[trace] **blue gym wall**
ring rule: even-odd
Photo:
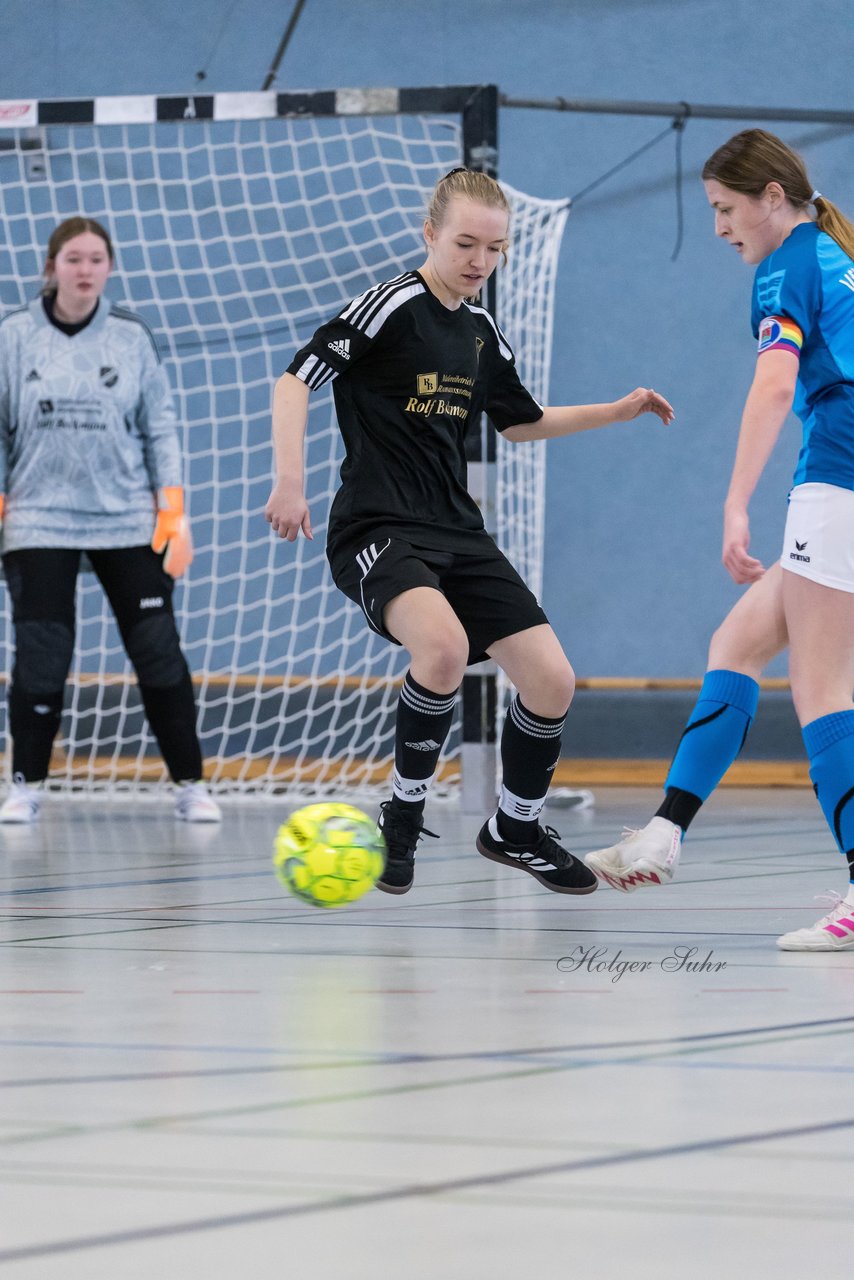
[[[648,419],[549,445],[545,604],[580,676],[691,676],[702,671],[709,634],[739,594],[719,563],[720,510],[754,354],[748,319],[751,272],[715,236],[697,173],[709,153],[744,122],[690,121],[684,135],[684,239],[677,261],[673,135],[578,204],[568,223],[561,264],[550,402],[609,400],[643,382],[664,391],[676,406],[677,421],[669,430]],[[308,0],[275,87],[287,89],[492,82],[511,97],[623,99],[850,109],[854,18],[851,0],[758,4],[753,0],[446,0]],[[0,97],[51,97],[259,89],[293,5],[266,0],[37,0],[3,0],[0,51]],[[667,120],[506,109],[501,114],[501,175],[514,185],[542,196],[571,196],[666,126]],[[850,214],[854,213],[854,147],[850,128],[770,124],[806,156],[814,182]],[[791,422],[753,505],[753,547],[768,563],[777,553],[798,432]]]

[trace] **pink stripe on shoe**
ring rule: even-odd
[[[833,924],[825,925],[825,931],[832,933],[835,937],[844,938],[850,933],[854,933],[854,919],[842,917]],[[846,926],[846,928],[841,928],[838,926]]]

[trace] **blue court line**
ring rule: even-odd
[[[454,933],[483,932],[493,934],[558,934],[599,938],[617,935],[653,939],[666,938],[691,939],[708,938],[735,944],[779,937],[779,928],[768,932],[719,929],[715,931],[655,929],[651,927],[636,929],[594,923],[583,927],[571,921],[561,926],[538,925],[512,926],[503,923],[478,925],[373,919],[364,921],[352,916],[346,920],[308,919],[292,915],[285,908],[286,914],[279,918],[253,921],[226,919],[203,920],[178,918],[163,923],[155,917],[139,921],[126,920],[131,928],[115,930],[90,930],[74,933],[68,931],[28,937],[1,939],[0,945],[7,947],[24,947],[42,943],[70,941],[74,939],[146,932],[151,930],[192,929],[217,925],[286,924],[293,927],[360,928],[375,930],[436,931]],[[178,953],[213,954],[222,957],[235,954],[278,955],[286,954],[277,948],[225,948],[207,949],[192,947]],[[68,925],[99,918],[95,916],[65,914],[60,917],[45,917],[53,920],[60,919]],[[27,923],[26,918],[8,922]],[[301,955],[310,953],[300,951],[289,954]],[[780,910],[801,910],[794,907]]]
[[[681,1059],[677,1062],[660,1059],[643,1065],[670,1068],[710,1070],[760,1071],[790,1073],[799,1072],[840,1074],[854,1074],[854,1064],[840,1066],[821,1064],[747,1063],[711,1061],[699,1061],[695,1059],[688,1061]],[[759,1042],[760,1047],[765,1042]]]
[[[290,1074],[294,1072],[360,1068],[395,1065],[413,1065],[413,1055],[375,1055],[368,1052],[330,1061],[325,1060],[283,1064],[243,1066],[181,1070],[0,1079],[0,1089],[51,1087],[76,1087],[92,1085],[138,1083],[143,1081],[192,1080],[227,1077]],[[563,1058],[535,1053],[528,1055],[515,1051],[506,1051],[503,1055],[493,1054],[491,1061],[511,1061],[533,1066],[576,1067],[622,1065],[633,1064],[679,1070],[706,1070],[854,1075],[854,1065],[834,1065],[815,1063],[788,1064],[763,1062],[749,1063],[687,1059],[670,1060],[666,1058],[647,1059],[603,1058],[590,1062],[584,1059]],[[759,1041],[735,1047],[764,1047],[768,1041]]]
[[[622,1166],[700,1153],[731,1150],[755,1144],[841,1131],[854,1128],[854,1118],[831,1122],[740,1134],[599,1156],[527,1166],[484,1175],[473,1175],[430,1183],[408,1184],[387,1190],[338,1196],[324,1200],[220,1216],[193,1219],[156,1226],[116,1231],[0,1250],[0,1263],[11,1262],[236,1227],[435,1196],[448,1195],[532,1179],[608,1167]]]
[[[49,893],[69,893],[92,889],[111,889],[129,887],[161,885],[174,885],[188,883],[207,883],[224,880],[235,880],[262,877],[269,877],[269,870],[261,870],[254,872],[234,872],[215,875],[206,875],[127,880],[123,881],[110,881],[87,884],[54,885],[10,890],[0,890],[0,898]]]
[[[174,858],[149,864],[130,866],[111,866],[113,873],[140,873],[144,871],[165,870],[177,870],[183,867],[198,867],[201,859],[197,856],[185,857],[178,854]],[[71,868],[66,871],[53,868],[48,871],[36,872],[31,870],[17,874],[0,874],[0,884],[7,881],[12,882],[16,880],[42,880],[52,876],[68,878],[81,874],[79,869]],[[224,855],[217,857],[210,856],[205,855],[204,862],[205,866],[234,865],[234,856]],[[103,859],[103,855],[92,853],[92,857],[99,861]],[[257,861],[266,866],[266,859],[259,856]],[[255,861],[254,857],[241,860],[247,863]],[[91,873],[100,867],[90,867],[86,873]]]
[[[579,1053],[709,1043],[736,1037],[849,1026],[854,1030],[854,1015],[831,1018],[736,1028],[728,1030],[672,1036],[547,1046],[529,1046],[512,1049],[433,1054],[414,1053],[398,1054],[355,1049],[313,1055],[333,1058],[374,1057],[377,1062],[436,1063],[444,1062],[517,1058],[534,1055],[575,1054]],[[170,1052],[274,1055],[284,1057],[307,1054],[307,1050],[257,1046],[202,1045],[148,1042],[130,1043],[0,1038],[0,1047],[8,1047],[94,1050],[124,1052]]]
[[[190,1044],[130,1043],[96,1042],[55,1040],[15,1039],[2,1038],[0,1042],[0,1048],[23,1048],[123,1052],[132,1053],[151,1052],[217,1054],[234,1054],[289,1057],[307,1054],[307,1050],[279,1048],[264,1046],[233,1046],[213,1044],[194,1045]],[[388,1054],[357,1050],[325,1051],[322,1056],[332,1058],[374,1057],[377,1063],[404,1061],[432,1061],[429,1057],[424,1058],[407,1054]]]

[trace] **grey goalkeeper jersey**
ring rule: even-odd
[[[105,549],[147,544],[153,536],[157,489],[181,484],[181,458],[172,393],[150,332],[139,318],[100,299],[96,314],[86,327],[70,337],[50,323],[40,298],[0,321],[0,491],[5,497],[2,545],[4,551],[43,547]]]

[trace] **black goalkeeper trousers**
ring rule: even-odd
[[[74,652],[76,587],[82,551],[62,548],[39,548],[8,552],[2,557],[15,631],[15,653],[8,702],[14,773],[28,782],[39,782],[47,776],[53,742],[61,722],[64,688]],[[173,580],[162,568],[162,558],[146,546],[85,551],[112,608],[126,652],[136,673],[145,713],[171,777],[178,782],[202,777],[202,757],[196,726],[196,708],[189,669],[181,649],[172,607]]]

